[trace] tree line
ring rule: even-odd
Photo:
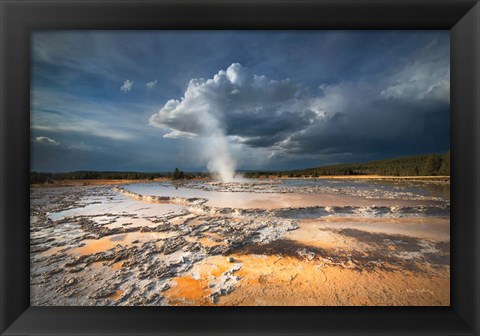
[[[103,179],[108,180],[153,180],[156,178],[170,178],[175,180],[184,179],[200,178],[209,175],[204,173],[187,173],[175,168],[174,172],[159,172],[155,173],[147,172],[115,172],[93,171],[81,171],[61,173],[54,173],[36,172],[34,171],[30,173],[30,183],[44,183],[55,180],[99,180]]]
[[[332,165],[320,167],[296,170],[282,171],[266,171],[246,172],[244,175],[249,178],[254,178],[270,176],[307,177],[311,177],[341,175],[373,175],[396,176],[450,176],[450,151],[444,154],[436,154],[420,155],[405,157],[361,163],[344,164]]]
[[[327,166],[297,170],[281,171],[254,171],[244,172],[244,176],[248,178],[257,178],[269,176],[306,177],[313,177],[333,175],[373,175],[396,176],[450,176],[450,151],[444,154],[434,154],[413,156],[361,163],[331,165]],[[176,168],[173,172],[160,172],[156,173],[144,172],[110,172],[88,171],[80,171],[64,173],[54,173],[36,172],[34,171],[30,173],[30,183],[44,183],[54,180],[94,180],[98,179],[115,180],[153,180],[156,178],[169,178],[173,180],[177,180],[209,177],[209,173],[197,172],[184,172]]]

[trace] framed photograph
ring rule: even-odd
[[[2,1],[1,205],[1,335],[50,334],[418,334],[478,335],[479,331],[479,246],[480,6],[477,1],[303,2],[171,1],[30,1]]]

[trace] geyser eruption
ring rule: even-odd
[[[311,125],[317,117],[310,98],[300,86],[292,83],[288,79],[279,81],[271,80],[264,76],[257,76],[236,62],[225,70],[221,70],[210,79],[197,78],[190,80],[184,95],[180,100],[174,99],[168,100],[158,113],[151,116],[150,123],[155,126],[169,130],[163,137],[170,138],[195,138],[195,145],[199,146],[196,152],[200,161],[205,163],[214,176],[225,182],[235,181],[236,160],[231,151],[231,141],[244,146],[266,148],[274,145],[278,147],[294,133]]]
[[[161,110],[150,118],[150,124],[170,129],[172,131],[164,136],[168,138],[186,137],[199,139],[202,144],[199,153],[199,158],[207,161],[207,167],[214,177],[218,178],[225,182],[234,182],[236,163],[231,153],[229,143],[226,133],[226,125],[224,109],[216,102],[228,99],[228,91],[233,92],[239,89],[241,73],[245,71],[240,64],[233,64],[225,71],[221,71],[211,79],[192,79],[189,84],[182,100],[169,100]]]
[[[206,145],[203,151],[208,161],[207,167],[214,177],[221,180],[223,182],[233,182],[235,179],[235,173],[236,163],[230,153],[227,137],[223,134],[217,134],[219,135],[209,137],[205,139]]]
[[[228,140],[225,134],[225,128],[218,115],[212,114],[207,108],[204,110],[199,110],[197,115],[201,116],[199,121],[202,127],[197,130],[202,130],[196,134],[198,135],[191,135],[199,140],[197,143],[201,145],[198,152],[199,160],[206,161],[208,170],[214,178],[218,179],[225,183],[234,181],[236,164],[234,159],[230,152],[230,148]]]

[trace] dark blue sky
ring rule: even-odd
[[[169,171],[176,167],[189,171],[205,170],[213,153],[229,154],[238,169],[289,169],[347,162],[365,161],[406,155],[448,151],[450,141],[450,43],[448,31],[190,31],[114,32],[37,32],[32,35],[31,126],[31,169],[38,171],[109,170]]]

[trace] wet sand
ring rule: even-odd
[[[335,194],[336,190],[296,186],[294,191],[269,192],[272,185],[279,183],[274,181],[258,185],[254,183],[237,186],[194,185],[187,195],[182,191],[166,196],[155,196],[128,191],[128,185],[87,185],[36,187],[31,189],[31,305],[38,305],[348,305],[411,305],[448,306],[450,302],[450,235],[449,200],[436,195],[427,197],[399,189],[398,193],[377,189],[359,194],[352,188],[349,194]]]

